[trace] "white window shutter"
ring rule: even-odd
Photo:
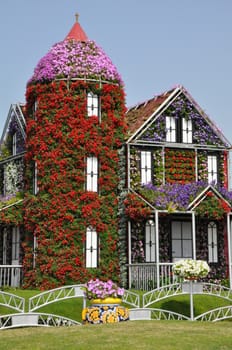
[[[154,222],[151,220],[150,220],[146,223],[145,232],[145,258],[146,262],[155,262],[156,260],[156,246],[155,227]]]
[[[218,170],[217,167],[217,157],[214,155],[208,155],[208,182],[209,184],[213,182],[217,183]]]
[[[91,157],[87,157],[87,174],[86,187],[87,191],[91,191],[96,192],[98,191],[98,159],[97,157],[89,156]]]
[[[208,262],[217,263],[218,261],[218,251],[217,232],[217,226],[215,222],[210,222],[208,225]]]
[[[182,118],[182,142],[185,143],[192,143],[192,120],[190,119],[186,120],[185,118]]]
[[[147,184],[151,182],[152,178],[152,173],[151,164],[152,166],[151,157],[151,152],[149,151],[141,151],[141,184]]]
[[[176,142],[176,121],[174,117],[166,117],[166,141],[169,142]]]

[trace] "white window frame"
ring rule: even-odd
[[[218,263],[218,239],[217,224],[213,221],[208,223],[208,262],[211,263]]]
[[[20,232],[19,227],[15,226],[12,229],[12,261],[12,265],[17,265],[19,264],[20,250]]]
[[[87,227],[86,232],[86,268],[97,268],[98,264],[98,236],[96,230],[91,227]]]
[[[33,185],[33,190],[35,196],[39,191],[38,182],[38,170],[37,163],[35,160],[34,165],[34,170]]]
[[[96,116],[99,117],[99,99],[98,95],[94,94],[91,92],[90,91],[87,95],[87,113],[88,117]]]
[[[190,143],[188,144],[192,143],[192,121],[193,120],[189,119],[182,118],[182,142],[185,143]]]
[[[149,151],[141,151],[141,184],[144,185],[152,182],[152,153]]]
[[[5,265],[7,264],[7,239],[8,237],[7,230],[5,227],[3,230],[3,244],[2,242],[3,246],[2,248],[3,250],[3,256],[2,260],[4,266]]]
[[[177,133],[176,126],[176,118],[174,117],[166,116],[166,141],[169,142],[176,142],[176,131]]]
[[[145,261],[148,262],[156,262],[156,240],[155,229],[155,225],[153,220],[149,220],[146,222],[145,229]]]
[[[98,192],[98,158],[94,156],[88,156],[86,160],[87,164],[86,165],[86,189],[87,191]]]
[[[17,154],[17,133],[15,132],[12,137],[12,154],[13,156]]]
[[[216,184],[218,180],[218,167],[217,156],[215,155],[209,155],[207,156],[208,172],[208,182],[210,185],[213,181]]]
[[[38,102],[36,99],[33,106],[33,116],[34,120],[37,120],[36,112],[38,107]]]

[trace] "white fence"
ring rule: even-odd
[[[22,266],[20,265],[0,265],[0,287],[20,287],[22,279]]]
[[[176,283],[176,278],[172,272],[172,267],[173,263],[142,263],[138,264],[134,264],[128,265],[129,271],[129,289],[132,288],[138,290],[150,290],[171,284]]]

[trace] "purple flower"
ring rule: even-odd
[[[112,81],[123,85],[122,80],[116,68],[110,59],[99,46],[98,47],[94,41],[86,41],[84,42],[67,39],[54,45],[46,55],[40,60],[35,69],[32,77],[28,83],[48,81],[61,78],[66,78],[70,79],[75,78],[91,78],[99,80],[99,79],[108,81]]]

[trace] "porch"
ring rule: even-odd
[[[138,263],[136,264],[127,264],[128,268],[129,282],[128,288],[131,289],[142,290],[147,291],[164,287],[168,285],[177,284],[175,283],[180,283],[184,280],[178,276],[175,276],[172,271],[172,267],[174,263]],[[229,287],[232,291],[232,278],[231,274],[232,268],[232,264],[230,264],[230,269],[229,267],[230,275],[228,276],[229,280]]]
[[[128,222],[128,287],[140,290],[151,290],[155,288],[160,288],[167,285],[180,282],[172,272],[173,263],[181,259],[198,259],[207,261],[211,268],[209,276],[210,281],[216,280],[228,280],[230,288],[232,290],[232,218],[230,213],[222,220],[210,220],[196,216],[195,211],[181,212],[171,212],[154,210],[154,215],[142,223],[138,223],[131,221]]]

